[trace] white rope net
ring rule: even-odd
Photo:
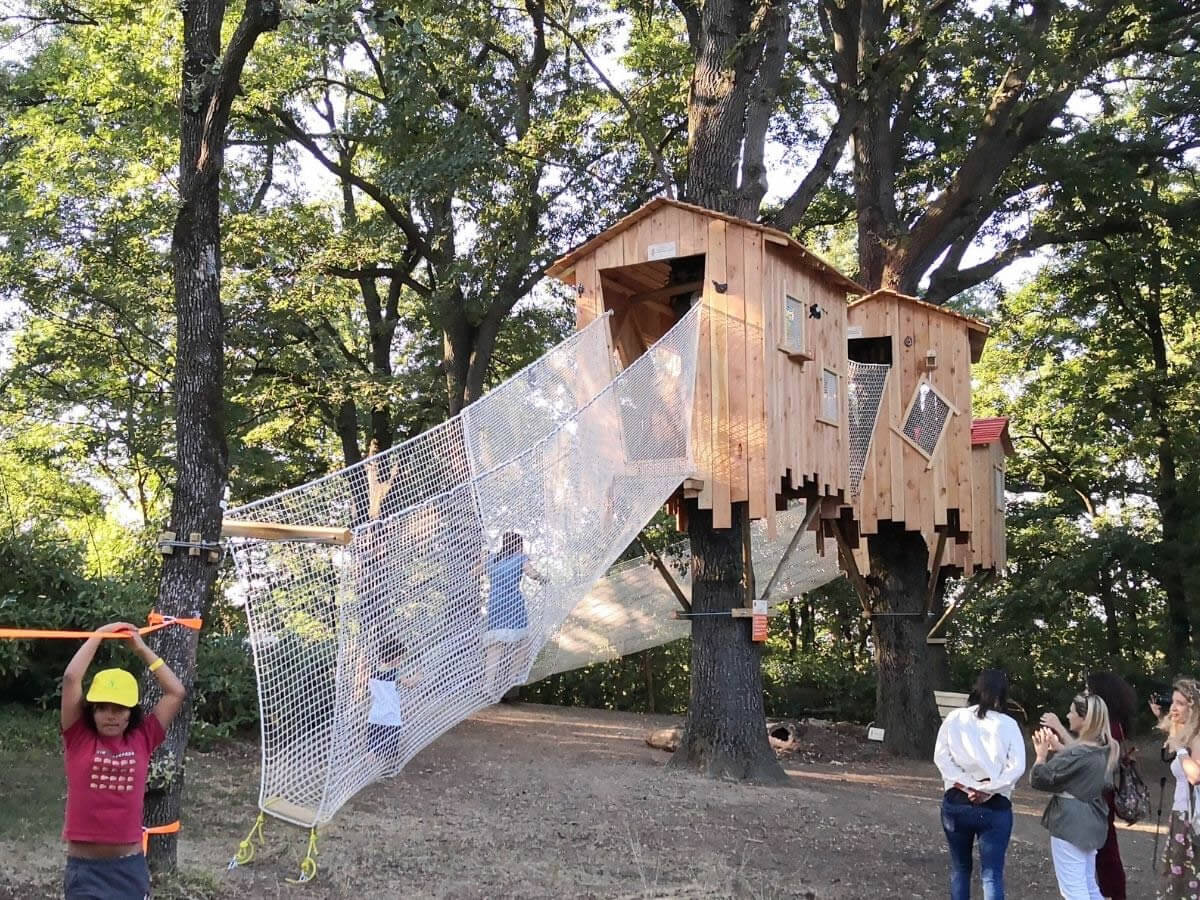
[[[849,361],[848,397],[850,444],[850,465],[851,499],[858,498],[865,467],[877,421],[887,377],[890,367],[885,364],[872,364]]]
[[[227,517],[293,525],[349,527],[354,538],[348,547],[238,539],[231,542],[239,579],[237,592],[246,604],[260,696],[263,752],[260,806],[265,812],[306,827],[326,822],[355,793],[378,778],[395,774],[420,750],[461,720],[526,680],[537,653],[692,469],[689,445],[700,306],[615,378],[605,319],[599,319],[441,426],[361,463],[291,491],[227,512]]]
[[[663,577],[647,555],[618,564],[587,593],[539,655],[528,679],[529,683],[562,672],[627,655],[686,637],[690,635],[690,622],[673,618],[680,605]],[[752,522],[752,562],[758,585],[765,585],[782,562],[783,568],[774,583],[768,603],[774,603],[803,594],[835,579],[841,575],[834,554],[819,556],[814,538],[803,539],[785,561],[783,556],[792,537],[804,519],[805,509],[802,505],[777,514],[777,536],[769,541],[766,521]],[[689,565],[682,569],[673,562],[691,557],[687,539],[674,544],[661,557],[686,599],[691,598],[691,575]]]

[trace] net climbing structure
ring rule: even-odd
[[[238,576],[232,595],[246,604],[259,689],[262,736],[261,810],[309,828],[326,823],[347,800],[373,780],[397,773],[417,752],[463,719],[528,679],[542,647],[555,637],[576,606],[692,470],[690,437],[700,313],[698,305],[630,366],[615,374],[606,316],[596,320],[446,423],[350,468],[227,513],[227,518],[350,530],[350,543],[339,545],[233,538],[230,542]]]

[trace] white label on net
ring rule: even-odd
[[[673,257],[677,255],[677,247],[676,242],[668,242],[666,243],[652,244],[648,246],[648,260],[658,260]]]
[[[766,598],[757,598],[753,600],[752,610],[754,615],[767,615],[768,611],[768,606]]]

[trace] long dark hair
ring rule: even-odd
[[[520,533],[511,531],[503,534],[501,541],[501,548],[496,558],[502,559],[523,553],[524,547],[523,537]]]
[[[1109,671],[1089,673],[1085,681],[1088,692],[1103,699],[1107,707],[1110,720],[1119,725],[1124,736],[1128,738],[1131,734],[1138,703],[1135,690],[1121,676]]]
[[[144,714],[141,706],[137,705],[130,708],[130,717],[123,734],[127,734],[132,730],[138,727],[143,720]],[[95,721],[95,711],[97,704],[90,701],[85,701],[83,717],[87,725],[93,733],[99,733]]]
[[[983,719],[990,710],[1006,714],[1008,701],[1008,679],[1006,674],[1003,670],[994,668],[981,670],[970,696],[970,700],[978,706],[976,714],[978,718]]]

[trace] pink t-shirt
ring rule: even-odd
[[[141,843],[142,837],[144,790],[151,753],[166,738],[162,726],[152,714],[147,714],[139,726],[118,738],[102,737],[92,730],[83,716],[63,733],[67,794],[63,839],[69,841],[120,844]]]

